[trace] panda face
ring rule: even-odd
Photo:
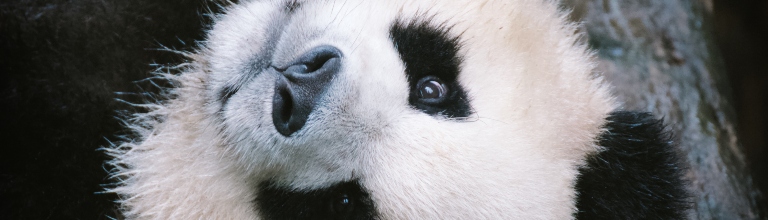
[[[609,101],[592,78],[583,48],[574,45],[573,38],[548,2],[528,1],[451,2],[437,1],[361,2],[341,1],[254,1],[235,6],[226,13],[211,32],[206,55],[210,75],[207,90],[211,103],[208,110],[220,120],[223,139],[241,155],[239,163],[251,168],[249,175],[274,185],[294,190],[317,190],[353,180],[367,191],[381,216],[397,218],[430,218],[444,216],[480,216],[499,212],[523,218],[550,213],[555,216],[570,216],[573,208],[571,187],[580,158],[595,149],[591,141],[611,106]]]
[[[574,212],[574,182],[585,157],[599,149],[594,141],[614,103],[597,77],[591,73],[592,65],[584,47],[577,43],[573,27],[564,20],[551,1],[443,1],[433,0],[355,1],[321,1],[245,1],[232,6],[217,19],[185,80],[165,122],[186,121],[156,129],[139,147],[175,149],[172,157],[188,165],[157,175],[174,184],[174,190],[198,195],[188,210],[179,211],[172,205],[157,207],[133,205],[135,213],[164,213],[155,216],[188,216],[273,218],[304,211],[321,216],[339,214],[385,219],[569,219]],[[160,199],[166,193],[141,184],[144,179],[134,178],[131,186],[121,189],[124,194],[152,191]],[[159,164],[147,156],[127,163]],[[178,137],[152,142],[161,137]]]

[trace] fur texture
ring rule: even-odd
[[[579,193],[577,200],[578,213],[576,215],[578,219],[683,219],[687,216],[685,212],[690,205],[688,199],[689,195],[682,180],[684,168],[668,134],[664,133],[664,127],[661,121],[653,119],[649,113],[638,113],[621,111],[612,113],[608,118],[606,129],[599,138],[599,145],[605,147],[603,151],[587,158],[587,166],[581,168],[579,179],[576,185],[576,189]]]
[[[108,149],[119,186],[108,190],[121,195],[120,206],[127,217],[139,219],[259,219],[272,216],[262,201],[304,201],[290,198],[295,194],[321,198],[341,183],[354,182],[373,211],[363,216],[385,219],[569,219],[577,212],[575,183],[586,158],[602,150],[596,142],[609,115],[617,106],[599,77],[592,73],[592,63],[584,45],[577,43],[574,26],[566,21],[552,0],[497,1],[448,1],[426,0],[374,1],[329,1],[244,1],[230,6],[217,19],[206,40],[177,75],[162,75],[174,83],[167,101],[146,105],[151,111],[131,119],[129,125],[140,137]],[[343,66],[322,91],[304,126],[289,136],[277,132],[273,123],[272,106],[279,69],[313,48],[331,46],[341,51]],[[446,112],[413,104],[414,70],[433,71],[442,64],[425,63],[403,51],[413,47],[398,47],[398,34],[423,28],[424,36],[438,41],[435,54],[419,54],[437,59],[444,53],[456,53],[445,62],[457,62],[455,78],[445,83],[461,89],[463,106]],[[399,22],[406,31],[393,31]],[[447,41],[458,45],[443,48]]]

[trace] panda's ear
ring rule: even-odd
[[[578,194],[577,201],[578,212],[574,214],[577,219],[684,219],[686,215],[685,210],[691,205],[688,201],[689,195],[686,189],[686,182],[683,178],[684,169],[681,158],[670,140],[670,135],[664,132],[664,127],[661,121],[655,119],[648,113],[626,112],[614,112],[607,119],[605,130],[599,138],[598,143],[604,150],[587,158],[585,167],[580,168],[580,175],[575,186]]]

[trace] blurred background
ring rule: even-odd
[[[0,200],[0,219],[104,219],[108,215],[114,216],[113,195],[97,193],[107,181],[107,172],[103,162],[108,159],[98,148],[120,139],[119,135],[126,134],[116,117],[120,110],[133,110],[116,99],[141,103],[141,92],[156,92],[156,87],[141,81],[157,68],[156,64],[173,64],[185,61],[178,54],[156,50],[163,47],[190,51],[197,40],[203,40],[203,31],[209,22],[205,13],[219,10],[199,0],[77,0],[5,0],[0,3],[0,116]],[[716,45],[724,60],[731,89],[729,93],[735,108],[739,140],[747,156],[747,162],[756,182],[764,192],[768,192],[768,63],[768,0],[714,0],[712,19]]]
[[[737,131],[742,145],[748,158],[747,162],[755,178],[756,183],[764,192],[768,193],[768,1],[762,0],[714,0],[714,20],[715,40],[721,52],[726,65],[726,69],[732,90],[732,98],[735,104],[737,119]]]

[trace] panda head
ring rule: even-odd
[[[319,190],[352,181],[365,190],[378,211],[387,217],[422,218],[445,216],[477,216],[509,210],[515,216],[537,216],[547,212],[557,216],[569,216],[573,208],[571,187],[581,158],[596,149],[592,141],[611,106],[610,100],[591,74],[587,55],[582,47],[574,45],[573,29],[562,22],[551,3],[543,1],[387,1],[383,2],[361,1],[247,2],[231,8],[210,32],[206,57],[209,76],[206,91],[210,101],[208,112],[218,119],[225,147],[235,148],[241,157],[239,163],[250,167],[254,178],[268,181],[267,186],[299,191]]]
[[[615,103],[592,69],[590,55],[576,39],[575,28],[566,22],[553,1],[442,1],[432,0],[356,1],[246,1],[231,6],[218,17],[189,69],[175,79],[181,82],[173,91],[177,96],[154,112],[163,117],[143,132],[143,139],[128,143],[133,150],[122,152],[117,159],[127,179],[114,191],[124,196],[122,203],[128,216],[165,218],[172,217],[298,219],[570,219],[576,211],[576,181],[587,156],[603,149],[596,142]]]

